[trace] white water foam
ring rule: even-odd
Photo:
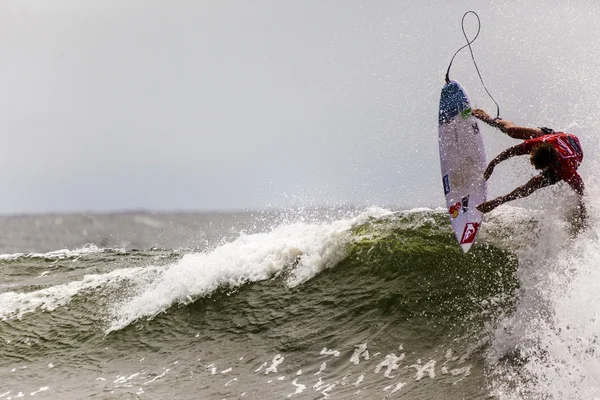
[[[122,302],[114,307],[112,320],[106,333],[122,329],[140,318],[151,318],[175,304],[187,304],[195,299],[207,296],[221,288],[233,290],[246,283],[264,280],[275,277],[285,271],[290,271],[287,281],[288,286],[295,286],[307,281],[329,266],[334,265],[345,257],[345,246],[349,238],[348,232],[355,226],[365,222],[368,218],[376,218],[392,214],[384,209],[372,208],[354,218],[319,224],[295,223],[282,225],[269,232],[248,235],[243,234],[233,241],[206,253],[189,254],[173,264],[166,267],[163,273],[136,293],[133,297]]]
[[[85,275],[82,280],[50,287],[36,291],[23,293],[15,292],[8,292],[0,294],[0,320],[6,320],[12,318],[20,318],[24,315],[35,311],[39,309],[46,311],[52,311],[69,303],[73,297],[83,292],[95,290],[100,287],[119,287],[124,281],[138,279],[142,275],[156,270],[153,268],[127,268],[125,269],[120,269],[104,274]]]
[[[497,331],[488,355],[488,360],[493,369],[492,394],[502,400],[531,399],[591,399],[600,398],[600,287],[600,229],[592,217],[591,228],[575,239],[565,238],[563,226],[553,226],[548,219],[541,221],[544,226],[536,243],[529,251],[521,253],[518,275],[521,286],[517,310],[502,321]],[[506,355],[521,361],[504,364],[498,360]],[[597,215],[592,204],[590,215]]]

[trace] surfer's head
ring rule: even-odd
[[[544,142],[535,147],[532,151],[530,155],[530,160],[532,165],[537,169],[544,169],[548,167],[556,162],[558,158],[558,154],[556,149],[549,143]]]

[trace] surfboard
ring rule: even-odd
[[[464,253],[468,252],[475,240],[482,223],[482,214],[475,207],[486,200],[487,185],[483,175],[487,165],[483,140],[479,130],[476,118],[472,116],[472,110],[468,96],[459,83],[455,81],[451,81],[442,88],[439,109],[439,123],[438,136],[443,188],[448,212],[455,235]]]

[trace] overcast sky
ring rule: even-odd
[[[585,181],[597,169],[599,100],[600,36],[597,19],[600,8],[594,1],[351,1],[220,1],[0,0],[0,154],[0,213],[127,210],[209,210],[328,204],[389,205],[398,207],[439,206],[444,204],[437,148],[437,111],[445,70],[454,51],[464,44],[460,24],[463,13],[473,8],[481,17],[482,31],[473,48],[485,81],[501,107],[501,116],[521,124],[544,125],[580,135],[587,157],[581,170]],[[494,113],[494,106],[481,87],[467,51],[458,55],[450,76],[463,84],[475,105]],[[491,195],[503,194],[534,172],[523,159],[499,170],[490,182]],[[516,142],[491,129],[484,129],[488,159]],[[465,21],[471,34],[477,27],[473,16]]]

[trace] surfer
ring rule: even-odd
[[[491,211],[503,203],[528,196],[538,189],[555,184],[563,179],[578,194],[578,203],[577,207],[579,224],[583,227],[587,219],[586,209],[583,201],[584,189],[584,184],[577,170],[583,158],[583,152],[578,138],[574,135],[561,132],[555,132],[551,129],[543,127],[539,128],[524,127],[518,126],[510,121],[499,118],[493,119],[483,110],[475,109],[472,113],[475,117],[493,127],[497,128],[512,138],[524,140],[521,144],[511,147],[503,151],[490,162],[484,173],[485,180],[489,179],[496,165],[514,156],[529,154],[531,164],[537,169],[543,171],[538,175],[533,177],[526,183],[506,195],[478,204],[477,209],[484,213]]]

